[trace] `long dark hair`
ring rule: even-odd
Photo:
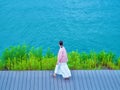
[[[59,44],[62,48],[63,44],[63,41],[61,40],[60,39]]]

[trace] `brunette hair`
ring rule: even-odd
[[[63,46],[63,41],[60,40],[59,43],[60,46]]]

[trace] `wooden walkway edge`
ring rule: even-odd
[[[72,76],[70,79],[71,80],[65,80],[60,76],[58,74],[57,78],[54,78],[52,77],[53,71],[0,71],[0,90],[120,90],[120,70],[71,70]]]

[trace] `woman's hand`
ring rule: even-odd
[[[55,64],[58,65],[60,63],[58,62]]]

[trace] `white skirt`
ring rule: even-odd
[[[55,69],[55,73],[63,76],[63,78],[71,77],[71,73],[68,67],[67,63],[58,63],[60,64],[56,65]]]

